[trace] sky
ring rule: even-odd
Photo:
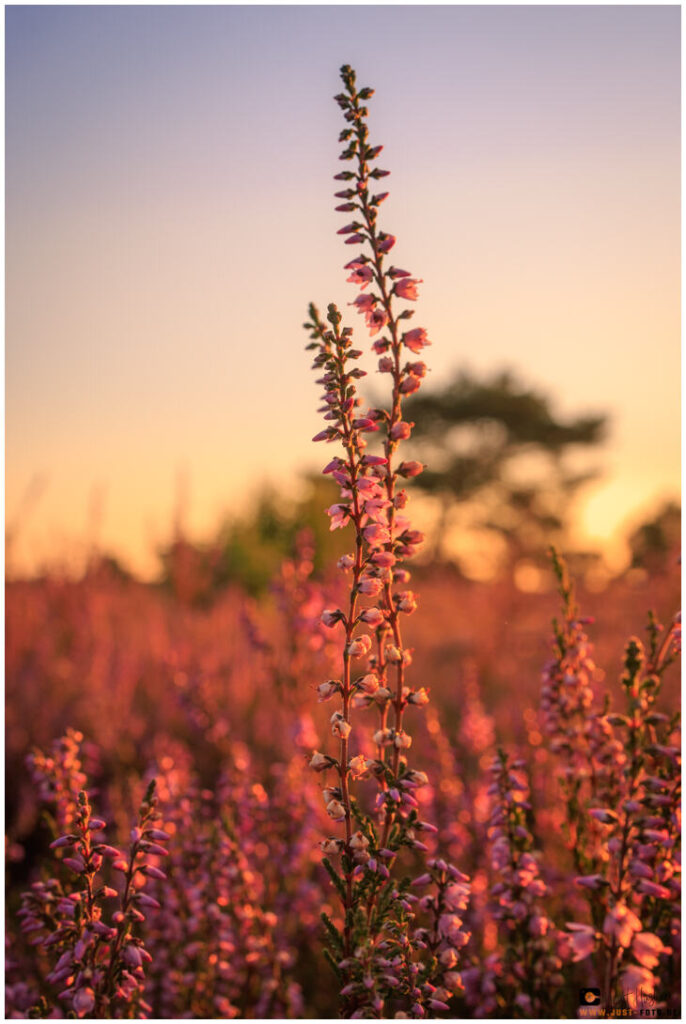
[[[182,490],[185,526],[192,537],[208,536],[229,511],[246,508],[261,481],[292,488],[301,470],[317,468],[328,453],[310,442],[321,426],[302,324],[308,301],[346,305],[357,293],[341,271],[352,250],[342,245],[332,196],[339,151],[338,68],[349,62],[376,92],[370,111],[371,140],[384,145],[384,165],[392,171],[380,226],[398,237],[393,260],[424,280],[414,322],[430,332],[430,386],[441,387],[459,368],[485,374],[506,366],[552,397],[560,414],[608,413],[611,436],[592,461],[605,471],[582,505],[578,537],[607,544],[662,499],[679,494],[680,266],[680,7],[676,6],[363,6],[242,7],[8,6],[6,10],[6,515],[16,572],[77,557],[93,539],[144,575],[154,572],[156,547],[168,540]],[[349,310],[358,340],[368,346],[363,325]]]

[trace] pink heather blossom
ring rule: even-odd
[[[606,916],[603,926],[604,934],[610,938],[615,940],[618,945],[626,948],[630,946],[635,932],[641,931],[641,923],[638,917],[623,903],[617,903]]]
[[[389,234],[383,233],[378,236],[377,248],[379,252],[384,254],[388,253],[395,244],[396,238]]]
[[[93,989],[89,987],[80,988],[75,992],[72,1003],[74,1011],[80,1016],[87,1014],[94,1008],[95,1002],[95,995]]]
[[[374,275],[372,270],[370,267],[362,265],[357,265],[352,271],[350,275],[346,280],[351,283],[359,285],[364,289],[373,279]]]
[[[358,589],[360,593],[370,596],[376,596],[382,588],[382,581],[375,577],[365,577],[358,583]]]
[[[334,838],[331,838],[320,841],[319,845],[321,850],[327,855],[333,855],[342,852],[344,845],[342,840]]]
[[[378,523],[372,523],[363,528],[363,536],[370,544],[377,545],[390,542],[390,533],[388,528]]]
[[[373,295],[369,293],[362,293],[350,304],[355,306],[358,312],[366,313],[374,309],[378,302],[378,299]]]
[[[629,873],[640,878],[652,880],[654,872],[649,866],[642,861],[636,859],[631,861],[629,868]]]
[[[375,479],[362,477],[357,479],[357,488],[360,493],[365,496],[370,496],[378,494],[379,488],[379,482]]]
[[[656,898],[667,899],[672,895],[668,888],[647,879],[643,879],[637,884],[637,889],[641,892],[645,894]]]
[[[391,504],[388,499],[373,497],[365,500],[364,505],[364,511],[370,518],[384,525],[386,521],[386,517],[381,514],[385,509],[389,508]]]
[[[417,476],[423,472],[424,468],[423,464],[414,460],[400,462],[397,470],[398,474],[406,478],[411,478]]]
[[[655,979],[650,970],[645,967],[632,964],[628,964],[620,976],[620,983],[623,990],[634,1010],[641,1000],[635,995],[639,992],[643,995],[653,996],[655,988]]]
[[[652,969],[658,965],[660,955],[671,952],[657,935],[646,932],[638,932],[633,939],[631,950],[636,960],[645,968]]]
[[[50,843],[50,849],[56,849],[73,845],[78,841],[78,836],[74,835],[64,835]]]
[[[572,960],[575,962],[581,961],[593,953],[596,947],[596,936],[595,931],[591,926],[570,923],[566,926],[573,931],[568,937],[572,951]]]
[[[602,808],[593,808],[588,811],[589,815],[599,822],[606,825],[612,825],[617,822],[617,818],[616,814],[608,809]]]
[[[411,277],[411,273],[400,268],[390,267],[386,273],[389,278],[393,279]]]
[[[317,442],[326,440],[329,441],[336,437],[338,432],[334,429],[330,428],[326,428],[325,430],[321,431],[316,435],[312,438],[313,442]]]
[[[352,568],[355,562],[355,560],[353,556],[349,554],[345,554],[338,560],[337,565],[340,570],[346,571]]]
[[[379,608],[371,608],[362,612],[360,616],[360,620],[373,627],[377,627],[386,620],[383,613]]]
[[[395,294],[400,298],[408,300],[416,300],[418,296],[417,284],[421,283],[421,279],[416,279],[405,276],[397,281],[393,289]]]
[[[430,344],[425,328],[415,328],[402,334],[402,343],[414,353],[418,353],[424,348]]]
[[[349,844],[352,849],[357,850],[361,850],[366,849],[369,845],[369,841],[361,831],[356,831],[352,836]]]
[[[373,742],[378,746],[390,746],[393,742],[393,730],[389,728],[385,728],[376,731],[373,736]]]
[[[356,232],[362,226],[355,222],[353,222],[339,229],[338,229],[337,233],[341,235],[346,234],[350,234]]]
[[[318,751],[314,751],[309,763],[310,768],[317,772],[320,772],[332,766],[335,762],[328,756]]]
[[[321,621],[324,626],[331,628],[341,621],[344,621],[345,617],[343,612],[339,609],[332,610],[330,609],[325,609],[321,615]]]
[[[376,308],[365,313],[365,317],[366,323],[370,330],[370,336],[373,336],[385,327],[388,322],[388,315],[386,311],[380,308]]]
[[[391,440],[405,440],[410,437],[412,428],[415,424],[400,420],[394,424],[390,431]]]
[[[327,510],[327,514],[331,517],[330,531],[344,527],[347,523],[350,517],[350,513],[348,507],[344,505],[336,504],[338,505],[333,505]]]
[[[379,689],[379,682],[377,676],[372,673],[369,673],[357,680],[357,688],[368,694],[373,694]]]
[[[334,820],[339,821],[345,819],[345,807],[339,800],[331,800],[326,806],[326,813]]]
[[[440,916],[438,928],[441,935],[445,937],[452,937],[461,931],[463,922],[461,918],[455,914],[444,914]]]
[[[595,890],[607,884],[603,876],[599,874],[594,874],[592,875],[575,877],[575,884],[586,888]]]
[[[147,908],[160,909],[160,903],[148,894],[144,892],[136,892],[133,898],[135,900],[143,906]]]
[[[383,707],[386,701],[391,699],[392,695],[391,691],[385,686],[379,686],[376,691],[374,695],[376,701],[379,706]]]
[[[379,372],[384,373],[393,373],[395,366],[393,359],[385,356],[379,359],[378,366]]]
[[[340,713],[336,712],[331,718],[332,732],[333,736],[343,739],[347,739],[352,730],[350,723]]]
[[[375,340],[372,344],[372,351],[379,356],[388,351],[391,346],[391,342],[387,337],[383,337]]]
[[[336,693],[340,691],[340,682],[333,680],[329,680],[322,683],[317,686],[318,698],[318,702],[325,702],[332,698]]]
[[[73,871],[77,873],[82,873],[85,867],[85,862],[81,856],[77,856],[73,857],[64,858],[63,863]]]
[[[412,591],[404,591],[397,596],[397,609],[407,614],[411,614],[417,609],[417,603],[415,595]]]
[[[409,374],[402,382],[400,385],[400,393],[408,395],[414,393],[421,388],[421,380],[417,377]]]
[[[422,361],[415,361],[417,362],[408,363],[406,367],[407,371],[414,376],[421,378],[425,378],[427,369],[426,363]]]
[[[352,421],[352,425],[356,430],[363,431],[377,431],[379,427],[378,423],[373,419],[369,417],[360,417]]]
[[[392,567],[396,562],[396,556],[390,551],[383,550],[381,551],[376,551],[371,555],[370,560],[374,565],[386,568]]]
[[[104,844],[98,844],[98,852],[103,856],[110,859],[116,859],[121,858],[122,854],[117,848]]]
[[[353,777],[357,779],[365,777],[373,766],[374,762],[363,755],[357,755],[349,760],[348,766]]]
[[[364,635],[351,640],[347,647],[347,652],[352,657],[361,657],[367,654],[371,648],[372,644],[371,637]]]

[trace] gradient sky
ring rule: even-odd
[[[287,481],[296,469],[319,466],[324,452],[309,443],[319,424],[302,324],[307,301],[349,303],[356,293],[340,270],[352,253],[336,236],[332,174],[339,169],[338,67],[348,61],[377,92],[371,106],[372,141],[385,143],[384,165],[393,170],[381,225],[399,237],[393,259],[425,280],[415,320],[431,332],[431,382],[438,385],[460,366],[486,372],[507,364],[554,397],[562,413],[609,412],[612,437],[598,458],[607,474],[585,502],[582,527],[588,537],[603,538],[679,488],[680,206],[680,7],[610,7],[7,7],[6,11],[6,501],[8,526],[21,520],[14,564],[23,568],[80,550],[97,504],[102,513],[99,540],[138,569],[151,570],[153,546],[169,537],[179,471],[190,481],[186,524],[196,537],[208,532],[226,509],[239,508],[259,480]]]

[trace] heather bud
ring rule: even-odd
[[[317,772],[323,771],[333,766],[336,762],[328,756],[318,751],[315,751],[309,763],[310,767]]]
[[[351,732],[352,728],[349,722],[345,720],[344,716],[339,712],[334,712],[331,718],[332,732],[333,735],[342,739],[347,739]]]
[[[335,680],[328,680],[328,681],[321,683],[317,688],[319,702],[324,702],[330,699],[338,692],[340,692],[341,684]]]

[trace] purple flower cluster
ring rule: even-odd
[[[568,922],[571,960],[595,959],[605,1006],[623,996],[636,1009],[636,992],[648,993],[652,1002],[663,1007],[671,985],[654,972],[660,960],[680,947],[680,752],[676,719],[656,710],[663,672],[680,654],[680,620],[675,618],[667,633],[651,614],[648,627],[649,651],[633,636],[626,645],[622,683],[626,705],[624,713],[611,712],[609,699],[598,709],[589,676],[593,668],[591,644],[582,630],[565,565],[554,556],[565,612],[564,624],[556,627],[556,657],[545,669],[542,692],[542,707],[553,753],[560,759],[562,788],[567,804],[567,819],[576,870],[575,885],[588,902],[591,922]]]
[[[483,966],[470,968],[463,972],[469,1002],[475,1007],[477,1016],[490,1016],[501,1006],[508,1005],[515,1016],[532,1017],[542,1016],[555,1001],[556,992],[563,984],[561,951],[565,948],[565,938],[558,931],[543,907],[551,891],[541,875],[540,860],[534,850],[533,838],[528,826],[528,815],[531,810],[528,785],[524,773],[525,763],[520,760],[511,762],[501,749],[491,768],[493,779],[490,789],[493,802],[488,835],[491,863],[495,881],[490,890],[492,918],[498,923],[503,953],[491,956]]]
[[[169,854],[165,845],[170,837],[159,825],[154,781],[147,787],[126,853],[104,841],[105,821],[93,815],[87,792],[82,789],[74,796],[75,785],[84,781],[78,757],[79,734],[72,733],[56,744],[53,759],[36,754],[31,762],[44,791],[54,803],[60,820],[68,823],[69,830],[57,836],[50,845],[57,859],[54,877],[35,882],[24,896],[18,916],[31,945],[44,950],[51,965],[44,982],[57,992],[55,1006],[63,1006],[77,1017],[96,1016],[148,1016],[152,1009],[144,997],[145,969],[151,958],[138,931],[150,910],[158,910],[161,904],[149,893],[151,880],[167,880],[159,862]],[[46,782],[50,777],[52,784],[49,791]]]
[[[186,766],[166,763],[160,778],[160,798],[174,839],[170,845],[170,879],[159,899],[165,900],[150,932],[149,947],[153,956],[150,984],[151,998],[163,1018],[191,1015],[198,1018],[297,1017],[302,1009],[301,989],[292,976],[294,952],[290,945],[292,931],[279,916],[268,891],[269,874],[261,869],[264,858],[264,820],[273,812],[264,788],[251,781],[251,765],[247,754],[237,746],[213,790],[204,789],[190,776]],[[292,848],[278,869],[287,871],[294,855]],[[294,913],[303,905],[299,897],[291,908]],[[271,849],[273,857],[285,853],[281,849]]]

